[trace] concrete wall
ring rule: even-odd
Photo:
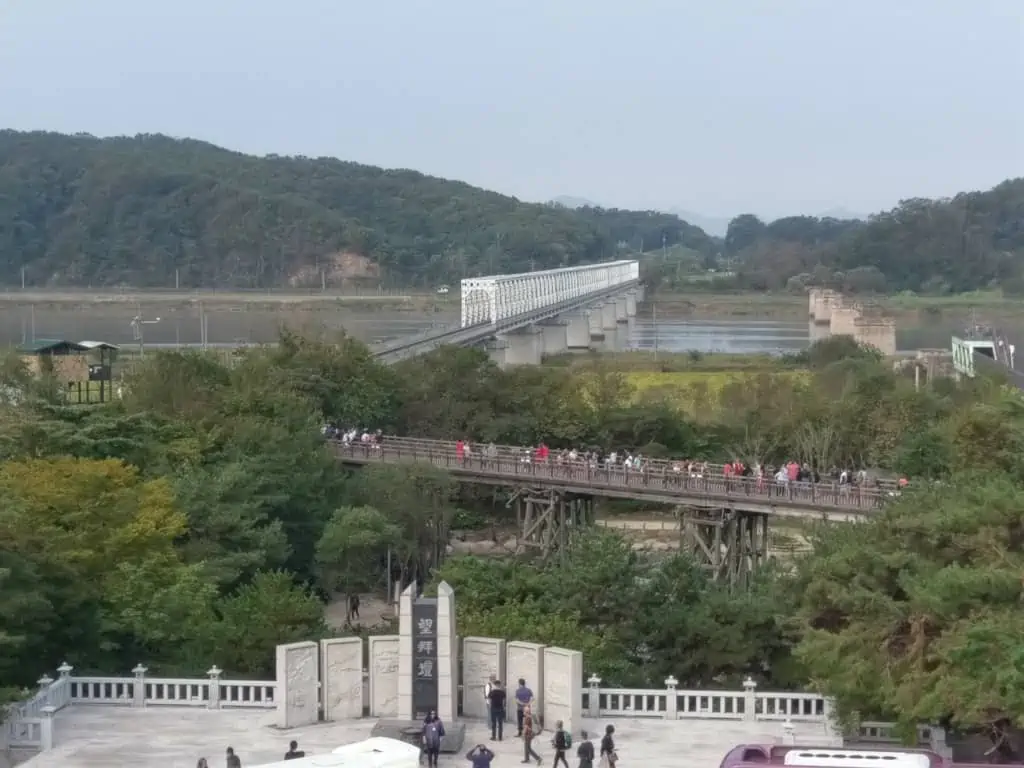
[[[833,306],[831,311],[830,330],[830,335],[844,335],[855,336],[856,332],[855,322],[861,315],[861,311],[859,306],[855,304],[844,304],[840,306]]]
[[[890,318],[880,318],[859,318],[854,321],[854,338],[858,343],[876,348],[885,356],[892,356],[896,354],[895,321]]]

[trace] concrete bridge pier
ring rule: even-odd
[[[616,331],[618,318],[618,303],[615,299],[605,302],[601,307],[601,327],[602,333],[606,335],[610,332]]]
[[[629,291],[626,295],[626,311],[627,317],[632,318],[636,316],[637,312],[637,291]]]
[[[563,354],[568,350],[567,334],[568,321],[558,318],[554,318],[541,323],[542,339],[542,357],[551,357]]]
[[[604,325],[603,321],[604,315],[604,304],[597,304],[592,307],[588,313],[588,322],[590,338],[590,342],[589,347],[593,347],[595,342],[603,341],[604,337]]]
[[[590,316],[594,313],[583,310],[566,316],[568,323],[566,327],[566,344],[569,351],[589,349],[591,340]]]
[[[628,302],[626,294],[623,294],[615,297],[614,301],[616,322],[626,322],[630,316],[628,310]],[[635,305],[634,307],[634,316],[635,314]]]
[[[532,325],[501,335],[506,344],[503,363],[504,366],[523,365],[538,365],[542,362],[544,344],[543,339],[543,331],[538,326]]]

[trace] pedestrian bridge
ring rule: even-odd
[[[376,348],[373,354],[388,364],[420,355],[445,345],[470,346],[490,341],[493,355],[500,364],[538,364],[543,356],[561,353],[573,348],[589,348],[592,336],[599,336],[634,315],[639,285],[639,262],[625,260],[519,274],[472,278],[461,281],[461,320],[459,328],[396,340]]]
[[[839,485],[831,482],[814,483],[796,482],[780,485],[773,480],[724,476],[721,465],[709,466],[703,477],[676,470],[679,462],[650,458],[644,470],[627,469],[622,466],[592,465],[586,462],[535,461],[530,447],[496,446],[494,455],[485,456],[478,452],[459,457],[454,442],[448,441],[386,436],[377,444],[331,442],[336,454],[343,463],[356,465],[414,463],[436,466],[467,482],[516,488],[524,487],[550,489],[583,496],[628,499],[680,506],[714,509],[728,509],[780,517],[857,521],[867,519],[897,492],[889,485],[866,488]]]

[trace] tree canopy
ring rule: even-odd
[[[835,697],[847,716],[980,725],[1003,715],[1020,720],[1019,606],[1024,585],[1024,399],[994,379],[932,383],[924,389],[865,349],[836,338],[712,391],[641,386],[660,371],[621,371],[606,360],[501,370],[475,350],[444,349],[386,369],[347,337],[285,335],[277,347],[247,349],[229,361],[201,352],[157,352],[125,371],[123,400],[97,407],[71,407],[9,359],[0,366],[0,387],[20,393],[0,405],[0,689],[31,685],[41,672],[66,660],[80,670],[122,674],[140,661],[161,674],[201,674],[214,663],[232,675],[270,676],[276,643],[323,637],[327,630],[324,597],[384,591],[387,562],[407,580],[448,581],[456,590],[461,635],[497,636],[579,648],[588,667],[611,684],[660,687],[669,674],[688,687],[735,686],[748,675],[778,689],[814,687]],[[580,531],[562,557],[541,564],[525,556],[451,556],[448,545],[460,529],[501,529],[510,515],[500,490],[463,485],[433,466],[382,466],[347,471],[337,462],[320,433],[324,421],[425,437],[620,449],[713,460],[780,461],[785,459],[911,475],[910,487],[868,523],[813,528],[811,552],[763,571],[750,592],[737,593],[714,581],[684,552],[641,552],[609,530]],[[609,502],[603,514],[631,508],[622,502]]]

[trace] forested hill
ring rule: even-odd
[[[1,131],[0,136],[0,284],[20,285],[22,271],[33,286],[90,285],[174,286],[176,274],[181,287],[258,287],[320,285],[322,272],[332,286],[352,277],[392,285],[435,285],[478,274],[525,271],[610,259],[640,246],[682,245],[712,259],[721,244],[672,214],[592,209],[574,211],[558,205],[524,203],[508,196],[406,170],[388,170],[327,158],[246,156],[194,140],[178,140],[158,135],[100,139],[91,136]]]
[[[809,285],[830,286],[853,292],[907,290],[935,293],[958,292],[997,287],[1015,295],[1024,295],[1024,177],[1006,181],[988,191],[964,193],[946,200],[911,199],[886,212],[869,217],[866,221],[808,217],[790,217],[766,223],[749,214],[736,217],[729,225],[724,249],[735,269],[739,287],[774,290],[787,286],[798,291]]]

